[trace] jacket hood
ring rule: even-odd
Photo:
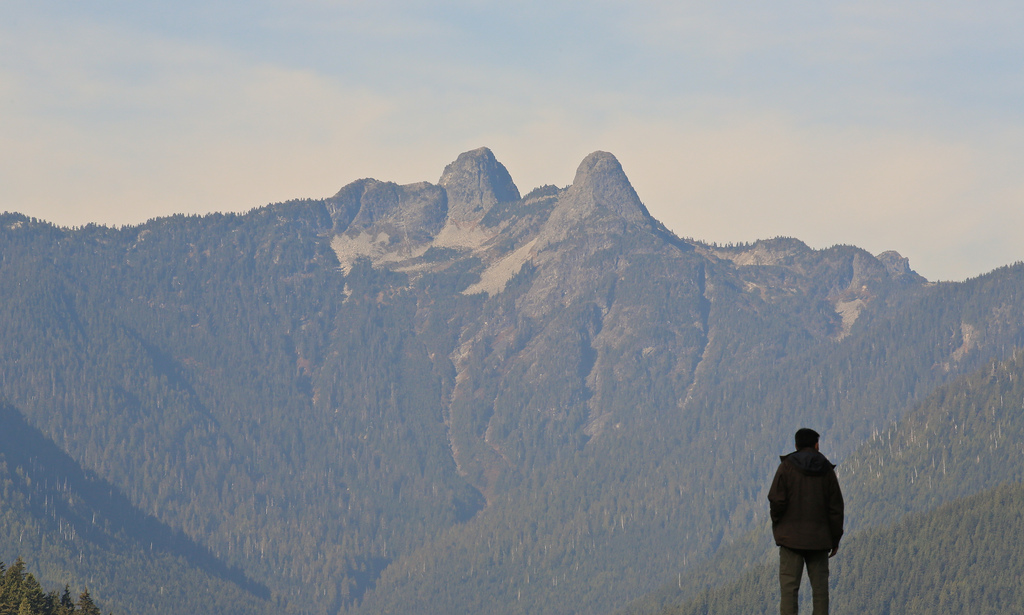
[[[823,475],[835,467],[824,455],[813,449],[803,449],[781,457],[781,461],[787,461],[791,463],[802,473],[806,475],[817,476]]]

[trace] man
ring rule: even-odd
[[[780,615],[798,615],[798,593],[805,564],[813,595],[813,615],[827,615],[829,603],[828,588],[828,559],[836,555],[843,532],[844,503],[833,465],[819,450],[819,433],[804,427],[795,433],[796,451],[782,457],[768,495],[774,540],[780,549],[779,575],[781,594]]]

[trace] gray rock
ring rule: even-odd
[[[915,274],[909,265],[909,259],[894,251],[890,250],[880,254],[876,257],[885,267],[890,274],[894,276],[898,276],[908,274]]]
[[[386,232],[396,241],[409,241],[418,242],[429,241],[443,227],[447,209],[447,200],[444,190],[437,186],[426,182],[404,185],[370,179],[362,179],[348,185],[327,201],[336,233],[361,231]]]
[[[519,200],[520,193],[507,170],[494,156],[488,148],[483,147],[459,155],[457,159],[446,167],[438,182],[447,192],[448,200],[448,215],[452,221],[462,224],[473,224],[479,222],[494,204]]]
[[[590,209],[595,207],[604,208],[631,222],[639,222],[649,218],[649,213],[639,198],[615,156],[607,152],[597,151],[587,156],[579,166],[568,196],[574,201],[577,207]]]

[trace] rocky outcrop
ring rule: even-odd
[[[448,215],[451,222],[464,225],[478,223],[494,204],[519,200],[520,193],[507,170],[494,156],[488,148],[483,147],[462,154],[453,162],[446,167],[439,180],[438,184],[445,189],[448,199]]]
[[[631,222],[637,222],[649,218],[649,213],[639,198],[615,156],[607,152],[597,151],[587,156],[578,167],[575,178],[567,196],[569,200],[574,201],[578,206],[604,208]]]
[[[352,236],[361,232],[387,233],[393,242],[418,242],[429,241],[443,227],[447,210],[447,199],[444,190],[426,182],[404,185],[370,179],[362,179],[348,185],[328,201],[328,209],[335,224],[335,233],[346,232]]]
[[[878,254],[876,258],[882,263],[890,274],[894,276],[900,276],[907,275],[919,277],[909,266],[909,259],[895,251],[891,250]]]
[[[447,211],[447,199],[444,189],[426,182],[404,185],[363,178],[346,186],[326,203],[334,224],[334,237],[331,244],[342,269],[347,272],[356,260],[365,257],[375,262],[399,262],[422,255],[444,225]]]
[[[609,213],[630,222],[640,222],[649,218],[649,214],[630,183],[619,162],[613,155],[607,152],[599,151],[590,154],[579,165],[573,182],[553,214],[555,220],[581,219],[593,213]]]
[[[616,158],[610,153],[598,151],[587,156],[579,165],[572,185],[563,192],[540,233],[537,247],[538,251],[560,243],[581,232],[593,237],[622,235],[627,225],[647,224],[650,219],[649,214],[637,195]]]

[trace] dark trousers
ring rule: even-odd
[[[780,546],[779,559],[779,577],[781,594],[780,607],[780,615],[798,615],[798,595],[804,566],[806,566],[813,597],[813,615],[827,615],[829,607],[828,584],[829,571],[828,566],[829,550],[795,550]]]

